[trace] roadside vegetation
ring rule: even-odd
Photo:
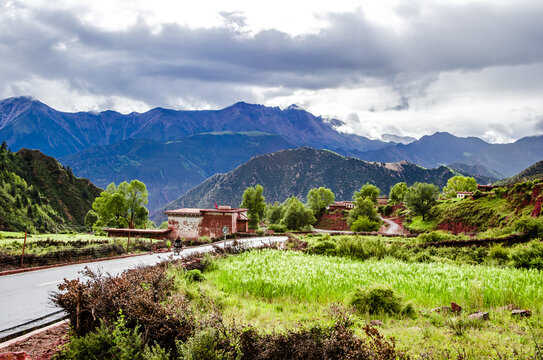
[[[539,290],[543,287],[541,269],[518,269],[488,265],[481,266],[449,264],[440,262],[412,263],[388,257],[373,256],[365,260],[270,249],[243,252],[240,248],[227,250],[236,256],[203,257],[125,272],[120,278],[94,275],[86,285],[72,280],[60,287],[67,292],[54,296],[70,315],[72,324],[79,324],[78,334],[58,357],[79,359],[89,355],[82,350],[100,343],[103,351],[123,346],[136,347],[135,353],[150,359],[303,359],[347,358],[352,353],[354,358],[383,359],[417,358],[434,359],[477,359],[485,357],[496,359],[539,359],[537,341],[543,334],[543,295]],[[511,306],[530,310],[531,317],[516,317],[510,312]],[[136,342],[116,339],[107,333],[124,333],[127,338],[140,338]],[[485,319],[468,317],[477,310],[489,313]],[[453,314],[448,306],[453,301],[463,308]],[[86,310],[92,308],[96,318],[84,315]],[[76,312],[78,295],[83,308]]]
[[[85,234],[69,233],[71,234],[28,234],[24,251],[23,266],[30,267],[66,263],[122,255],[129,253],[135,253],[146,252],[169,247],[167,242],[160,240],[142,239],[132,238],[129,245],[126,238],[115,238]],[[9,270],[20,268],[25,234],[20,232],[0,232],[0,271]]]

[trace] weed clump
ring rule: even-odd
[[[519,246],[512,250],[510,257],[511,257],[511,264],[515,267],[520,268],[524,268],[528,269],[533,268],[543,270],[543,243],[539,240],[534,240],[524,245]]]
[[[403,305],[403,301],[401,297],[397,296],[391,288],[380,285],[375,285],[366,289],[360,288],[356,290],[352,296],[350,303],[359,313],[364,314],[376,315],[380,314],[397,315],[414,316],[415,312],[412,304]]]
[[[205,278],[201,271],[197,269],[193,269],[185,272],[185,276],[186,280],[190,283],[197,282],[201,282],[205,280]]]

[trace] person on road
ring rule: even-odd
[[[178,237],[174,242],[174,254],[179,254],[181,252],[182,248],[182,242],[180,238]]]

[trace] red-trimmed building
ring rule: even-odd
[[[224,235],[223,230],[226,226],[227,234],[234,234],[240,232],[247,232],[248,228],[248,224],[247,209],[237,208],[232,208],[228,206],[220,206],[216,209],[207,209],[185,208],[166,211],[165,213],[168,217],[168,228],[172,231],[168,233],[168,238],[173,239],[179,238],[190,239],[194,239],[205,236],[212,238],[220,237]]]

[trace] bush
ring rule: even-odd
[[[543,218],[538,218],[526,217],[528,218],[523,218],[517,221],[514,225],[515,230],[524,233],[528,236],[532,238],[539,237],[543,237]]]
[[[482,197],[483,195],[483,194],[480,190],[476,190],[472,195],[473,200],[474,199],[478,199]]]
[[[191,283],[194,282],[201,282],[205,280],[205,278],[201,271],[197,269],[193,269],[185,272],[184,276],[187,280],[187,281]]]
[[[362,216],[358,216],[357,220],[354,221],[351,225],[351,230],[355,232],[367,232],[378,231],[380,227],[380,223],[375,221],[370,220],[368,217]]]
[[[103,321],[98,329],[81,337],[74,336],[70,340],[60,352],[54,355],[54,359],[71,359],[75,360],[100,359],[122,359],[129,360],[133,359],[138,360],[164,360],[169,358],[165,351],[157,346],[149,348],[144,342],[137,326],[133,329],[127,328],[124,316],[121,311],[113,327],[107,326]]]
[[[174,348],[176,339],[184,340],[193,335],[194,329],[194,319],[188,305],[187,299],[182,296],[168,297],[174,285],[173,279],[166,274],[167,263],[162,263],[157,265],[128,270],[117,276],[97,274],[87,270],[85,274],[89,279],[85,283],[78,280],[67,280],[58,287],[61,292],[53,294],[52,301],[66,312],[77,335],[85,335],[100,326],[102,320],[107,326],[115,322],[120,309],[126,318],[126,325],[131,328],[140,327],[145,342],[149,344],[156,342],[161,346],[169,350]]]
[[[421,234],[417,237],[417,241],[420,243],[436,242],[438,241],[449,240],[453,237],[452,236],[446,232],[441,230],[438,230],[427,233],[423,233]]]
[[[259,228],[260,229],[256,229],[255,234],[261,236],[265,234],[265,231],[264,230]]]
[[[524,268],[528,269],[533,268],[543,270],[543,243],[538,240],[534,240],[529,243],[515,248],[511,253],[511,262],[512,266],[519,268]]]
[[[329,239],[325,240],[321,240],[311,246],[310,251],[312,253],[320,255],[336,255],[336,244],[333,240]]]
[[[212,328],[201,331],[184,343],[180,342],[177,343],[177,347],[179,355],[179,359],[186,360],[211,360],[232,359],[225,350],[220,348],[219,333],[215,328]]]
[[[413,315],[415,312],[412,305],[409,304],[404,307],[402,305],[402,299],[394,293],[394,289],[380,285],[375,285],[366,289],[360,288],[356,290],[351,299],[350,303],[360,314],[387,314],[391,315],[400,314]]]
[[[268,227],[268,229],[273,231],[276,233],[285,233],[287,230],[286,226],[282,224],[270,224]]]
[[[504,263],[508,261],[509,259],[509,251],[500,244],[494,246],[490,249],[488,254],[488,258],[495,261],[499,263]]]

